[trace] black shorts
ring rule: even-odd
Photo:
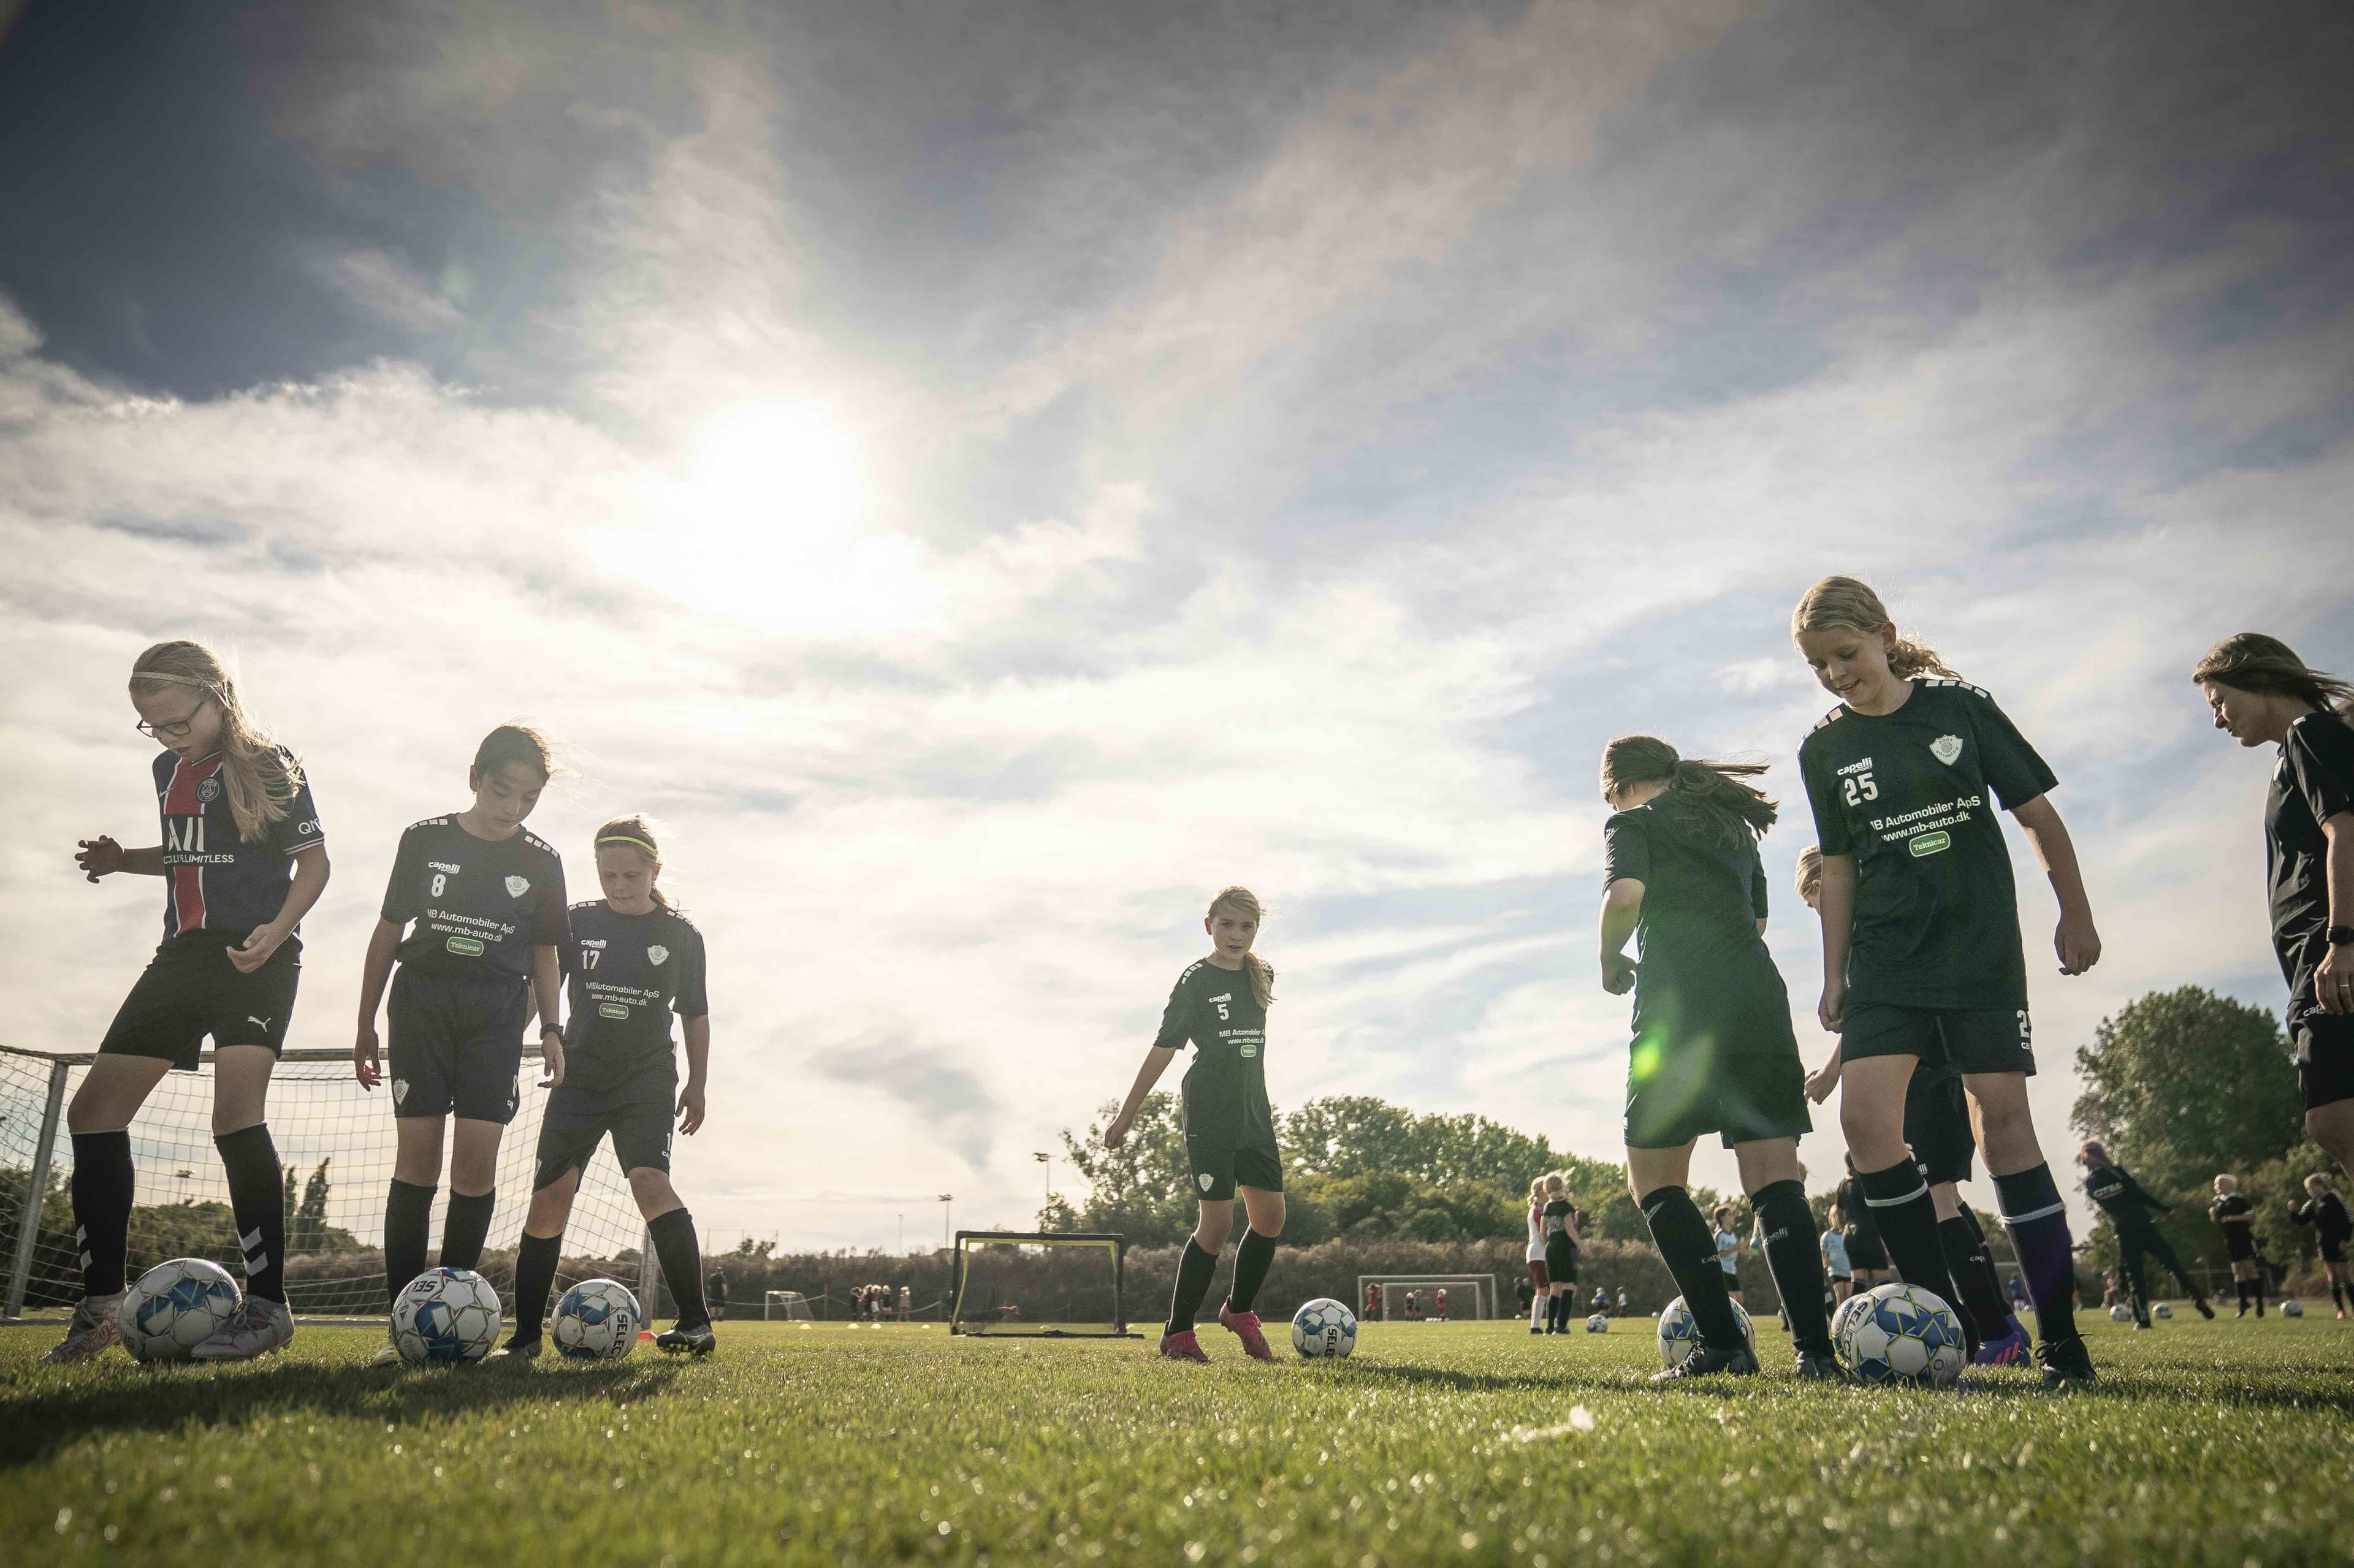
[[[1780,1038],[1753,1044],[1702,1032],[1639,1033],[1630,1054],[1623,1139],[1629,1149],[1681,1148],[1707,1133],[1718,1133],[1724,1147],[1772,1139],[1802,1137],[1813,1128],[1804,1086],[1806,1074],[1785,1021]]]
[[[2324,1236],[2318,1240],[2319,1256],[2324,1263],[2341,1264],[2346,1261],[2346,1254],[2343,1242],[2338,1238]]]
[[[2234,1224],[2223,1227],[2228,1260],[2234,1263],[2257,1261],[2259,1255],[2252,1226],[2245,1224]]]
[[[390,996],[388,1060],[397,1117],[455,1117],[506,1125],[517,1109],[524,1030],[530,1011],[530,988],[518,979],[481,981],[411,979],[405,968],[395,976]]]
[[[1904,1109],[1903,1136],[1930,1184],[1970,1181],[1976,1141],[1969,1119],[1966,1090],[1958,1075],[1930,1077],[1916,1070],[1909,1086]]]
[[[260,1045],[281,1052],[300,980],[299,948],[290,939],[253,973],[240,973],[228,959],[228,948],[241,943],[249,933],[210,932],[163,944],[125,998],[99,1048],[101,1053],[163,1059],[183,1072],[198,1068],[203,1040],[209,1034],[217,1047]]]
[[[666,1071],[639,1077],[609,1089],[578,1088],[568,1082],[553,1089],[548,1097],[538,1138],[535,1190],[547,1187],[574,1170],[583,1170],[608,1132],[622,1171],[643,1168],[669,1171],[676,1092],[675,1075]]]
[[[1578,1253],[1573,1243],[1548,1241],[1547,1255],[1544,1265],[1549,1284],[1574,1284],[1577,1276]]]
[[[2314,1013],[2297,1021],[2291,1032],[2305,1103],[2308,1110],[2354,1097],[2354,1016]]]
[[[1251,1146],[1237,1148],[1207,1145],[1189,1139],[1185,1145],[1195,1198],[1205,1202],[1232,1201],[1239,1185],[1277,1192],[1283,1190],[1279,1156],[1274,1149]]]
[[[2026,1008],[1958,1009],[1919,1008],[1891,1003],[1874,1003],[1850,1010],[1843,1022],[1840,1047],[1842,1063],[1875,1056],[1912,1055],[1926,1068],[1950,1068],[1959,1074],[2035,1073],[2030,1015]]]
[[[1883,1243],[1875,1232],[1864,1234],[1851,1228],[1847,1237],[1850,1266],[1852,1270],[1860,1272],[1884,1272],[1890,1269],[1891,1264]]]

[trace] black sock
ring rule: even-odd
[[[478,1268],[495,1204],[495,1192],[474,1194],[461,1193],[453,1190],[445,1216],[443,1240],[440,1252],[440,1266],[472,1270]]]
[[[1828,1320],[1822,1303],[1826,1289],[1819,1238],[1802,1184],[1794,1179],[1771,1184],[1752,1195],[1753,1209],[1765,1232],[1766,1256],[1797,1353],[1808,1355],[1831,1354]]]
[[[1564,1298],[1557,1294],[1549,1294],[1546,1305],[1546,1326],[1549,1332],[1559,1332],[1563,1322],[1562,1302]]]
[[[2256,1315],[2261,1319],[2265,1313],[2267,1289],[2263,1281],[2259,1280],[2251,1283],[2251,1292],[2254,1301]]]
[[[695,1327],[709,1323],[709,1315],[705,1297],[697,1237],[689,1211],[681,1206],[647,1222],[663,1273],[675,1306],[674,1326]]]
[[[562,1236],[536,1237],[525,1233],[519,1241],[515,1266],[513,1340],[532,1341],[540,1338],[558,1264]]]
[[[1986,1234],[1974,1212],[1965,1202],[1958,1216],[1967,1224],[1978,1243],[1978,1261],[1988,1295],[1996,1310],[1999,1329],[2006,1323],[2009,1314],[2000,1274],[1994,1262]]]
[[[2340,1282],[2333,1279],[2331,1285],[2331,1293],[2334,1306],[2340,1310],[2344,1310],[2344,1287]]]
[[[1255,1227],[1246,1227],[1246,1234],[1238,1245],[1230,1284],[1228,1308],[1237,1313],[1253,1312],[1257,1295],[1263,1283],[1277,1248],[1277,1238],[1258,1233]]]
[[[2047,1343],[2076,1338],[2074,1257],[2065,1208],[2048,1166],[2041,1163],[2028,1171],[1994,1178],[2003,1220],[2024,1273],[2038,1319],[2039,1335]]]
[[[71,1134],[74,1165],[70,1184],[84,1295],[100,1297],[111,1296],[124,1291],[128,1224],[133,1202],[135,1174],[127,1128],[110,1131]]]
[[[1165,1333],[1172,1334],[1192,1330],[1218,1262],[1216,1254],[1206,1251],[1189,1235],[1180,1258]]]
[[[2007,1310],[1986,1266],[1983,1243],[1978,1229],[1964,1213],[1938,1222],[1938,1234],[1959,1299],[1954,1305],[1967,1317],[1978,1340],[1998,1340],[2006,1332]]]
[[[1918,1166],[1909,1157],[1882,1171],[1859,1173],[1859,1182],[1888,1255],[1903,1282],[1929,1291],[1949,1304],[1957,1298],[1938,1233],[1934,1205]]]
[[[1725,1350],[1744,1348],[1746,1343],[1727,1291],[1726,1277],[1717,1257],[1713,1233],[1683,1186],[1656,1188],[1641,1200],[1641,1208],[1658,1250],[1679,1287],[1706,1346]]]
[[[283,1260],[286,1222],[283,1179],[273,1140],[266,1123],[260,1123],[214,1138],[225,1169],[244,1266],[247,1295],[284,1304]]]
[[[384,1251],[388,1300],[397,1300],[400,1291],[425,1270],[430,1214],[437,1186],[414,1184],[394,1177],[388,1187],[384,1226]]]

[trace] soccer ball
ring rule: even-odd
[[[1947,1386],[1960,1375],[1966,1357],[1966,1342],[1961,1325],[1949,1307],[1933,1293],[1901,1282],[1880,1286],[1861,1298],[1866,1305],[1845,1318],[1835,1344],[1840,1361],[1860,1382],[1871,1384],[1910,1384],[1925,1387]]]
[[[2283,1298],[2279,1305],[2279,1311],[2283,1317],[2301,1318],[2305,1311],[2301,1300],[2295,1298]]]
[[[1585,1327],[1589,1333],[1608,1333],[1610,1320],[1606,1314],[1596,1313],[1588,1318]]]
[[[1344,1303],[1330,1298],[1317,1298],[1303,1304],[1295,1314],[1291,1327],[1292,1342],[1298,1353],[1306,1358],[1346,1357],[1353,1352],[1358,1332],[1357,1317]]]
[[[1847,1324],[1857,1315],[1867,1308],[1870,1294],[1869,1290],[1858,1290],[1851,1293],[1844,1301],[1840,1302],[1832,1316],[1830,1323],[1830,1336],[1835,1346],[1844,1339]]]
[[[2160,1302],[2152,1307],[2152,1314],[2154,1318],[2162,1319],[2171,1319],[2174,1315],[2173,1308],[2169,1303]]]
[[[125,1347],[142,1363],[187,1360],[194,1348],[225,1327],[241,1305],[241,1291],[224,1268],[206,1259],[184,1258],[166,1261],[146,1271],[122,1297],[116,1319]]]
[[[402,1290],[393,1310],[393,1340],[403,1360],[409,1364],[480,1361],[493,1349],[502,1319],[502,1302],[490,1282],[472,1270],[441,1266],[420,1275]]]
[[[1663,1366],[1671,1369],[1681,1364],[1701,1347],[1701,1332],[1682,1297],[1678,1295],[1658,1317],[1658,1340]],[[1755,1351],[1755,1330],[1748,1316],[1740,1303],[1730,1303],[1750,1350]]]
[[[2109,1316],[2113,1321],[2123,1322],[2132,1320],[2133,1315],[2131,1308],[2124,1303],[2118,1303],[2109,1308]]]
[[[551,1335],[557,1349],[567,1357],[580,1359],[614,1359],[628,1355],[636,1342],[642,1314],[634,1294],[616,1280],[599,1277],[581,1282],[563,1294],[555,1309]]]

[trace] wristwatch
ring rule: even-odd
[[[2327,927],[2325,933],[2326,943],[2330,946],[2354,945],[2354,926],[2345,925],[2333,925]]]

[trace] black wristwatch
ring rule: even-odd
[[[2343,925],[2334,925],[2327,927],[2325,933],[2326,943],[2331,947],[2354,945],[2354,926]]]

